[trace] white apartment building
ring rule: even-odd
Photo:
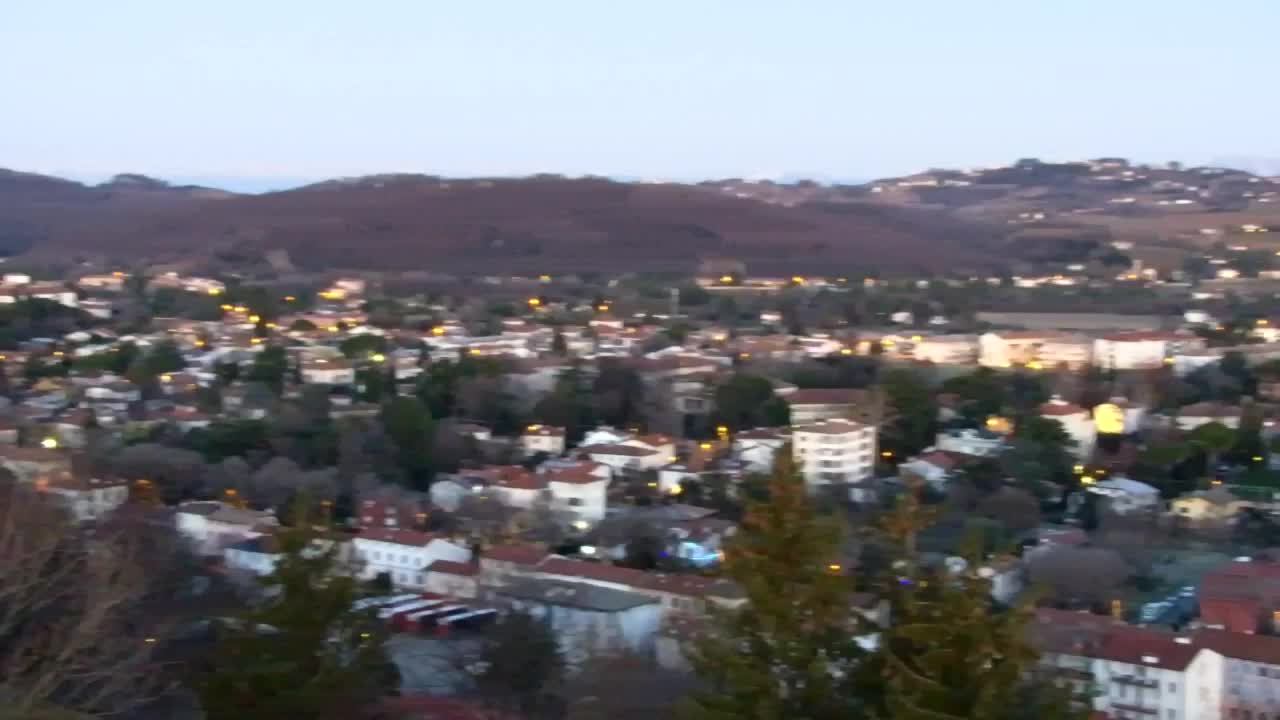
[[[940,335],[923,337],[914,343],[913,358],[918,361],[944,365],[969,365],[978,362],[979,348],[978,337],[971,335]]]
[[[1085,459],[1092,454],[1096,442],[1097,426],[1090,412],[1084,408],[1055,396],[1047,402],[1039,406],[1038,413],[1041,417],[1057,421],[1061,424],[1069,437],[1074,441],[1075,445],[1071,450],[1078,459]]]
[[[527,427],[518,440],[522,455],[529,456],[544,453],[553,456],[558,456],[564,453],[566,446],[564,428],[546,425],[534,424]]]
[[[1077,702],[1087,703],[1096,711],[1121,720],[1217,720],[1222,717],[1223,655],[1190,637],[1125,625],[1109,618],[1065,611],[1041,609],[1037,613],[1037,622],[1031,629],[1042,649],[1041,667],[1055,680],[1072,688]]]
[[[743,463],[747,472],[766,473],[771,470],[776,454],[789,441],[789,432],[781,429],[759,428],[741,432],[733,436],[732,453],[733,458]]]
[[[568,463],[548,463],[539,468],[539,475],[545,478],[551,494],[553,509],[570,515],[572,527],[580,531],[590,528],[604,519],[607,509],[607,492],[612,476],[611,467],[595,462],[583,461]]]
[[[1052,369],[1064,365],[1070,368],[1082,367],[1090,362],[1091,350],[1089,342],[1084,338],[1066,333],[1031,331],[986,332],[978,338],[979,348],[978,363],[986,367],[1000,368],[1027,367],[1033,369]]]
[[[1115,370],[1138,369],[1155,369],[1164,365],[1167,358],[1171,358],[1175,351],[1196,349],[1186,336],[1174,333],[1151,331],[1134,331],[1105,335],[1094,340],[1093,348],[1094,364],[1105,369]],[[1203,343],[1199,343],[1198,347],[1203,349]]]
[[[849,420],[832,419],[792,428],[793,456],[810,488],[828,484],[857,482],[873,475],[877,453],[877,439],[875,426]]]
[[[471,552],[468,548],[420,531],[396,528],[376,528],[365,530],[352,541],[354,558],[360,565],[360,576],[365,579],[372,579],[384,573],[389,577],[393,585],[398,588],[424,589],[427,582],[426,572],[428,567],[438,560],[465,562],[471,559]]]
[[[1280,637],[1214,630],[1200,630],[1193,636],[1197,646],[1209,648],[1223,657],[1222,688],[1221,692],[1222,718],[1229,720],[1275,720],[1280,714]]]

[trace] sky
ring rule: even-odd
[[[41,0],[0,6],[0,167],[94,179],[125,171],[255,190],[336,176],[404,171],[460,176],[554,173],[683,180],[719,177],[866,179],[932,168],[1003,164],[1024,157],[1063,159],[1116,155],[1148,161],[1210,162],[1222,158],[1280,158],[1280,94],[1274,93],[1274,29],[1280,22],[1280,3],[1273,0],[916,0],[910,3],[857,0],[464,0],[221,0],[199,3],[165,0]]]

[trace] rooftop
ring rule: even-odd
[[[657,600],[642,593],[606,588],[586,583],[580,583],[530,579],[515,582],[499,590],[501,594],[519,599],[598,612],[620,612],[645,605],[656,604]]]

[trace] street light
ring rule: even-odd
[[[57,439],[52,437],[47,437],[41,440],[40,444],[42,448],[52,450],[57,449],[59,444]]]

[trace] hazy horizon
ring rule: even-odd
[[[0,70],[7,107],[0,119],[0,166],[85,179],[132,171],[168,179],[205,178],[247,188],[378,173],[411,172],[463,177],[547,173],[681,180],[721,177],[867,179],[942,167],[989,166],[1030,156],[1056,160],[1121,155],[1140,161],[1208,164],[1221,157],[1280,158],[1280,143],[1269,126],[1280,104],[1269,92],[1270,36],[1280,6],[1258,0],[1211,6],[1189,0],[1034,4],[995,0],[980,5],[939,1],[900,6],[817,0],[793,8],[759,0],[682,3],[660,0],[633,7],[574,0],[537,4],[496,0],[450,5],[384,0],[359,6],[332,0],[233,1],[197,6],[142,0],[115,4],[70,0],[14,5],[0,27]]]

